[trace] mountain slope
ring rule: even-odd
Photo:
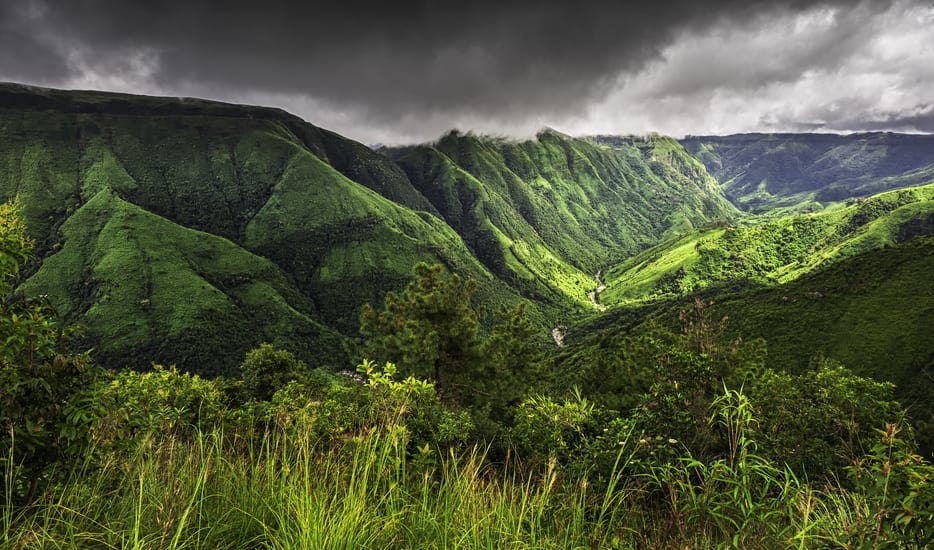
[[[607,305],[668,298],[719,287],[772,285],[789,280],[859,253],[905,241],[915,236],[934,234],[934,183],[926,186],[888,192],[860,201],[844,209],[761,222],[751,226],[708,228],[666,242],[633,257],[609,270],[605,277],[607,288],[600,298]]]
[[[907,406],[912,417],[927,424],[927,445],[934,445],[934,276],[934,236],[923,236],[889,247],[867,251],[778,286],[736,293],[720,293],[705,311],[711,320],[727,319],[724,340],[764,338],[767,348],[766,366],[793,373],[807,372],[810,358],[821,355],[840,361],[857,374],[896,383],[896,396]],[[640,388],[639,372],[619,372],[632,366],[630,340],[651,333],[656,323],[676,331],[680,330],[678,310],[690,308],[687,299],[680,302],[638,311],[622,307],[570,332],[556,368],[567,376],[567,383],[604,392],[616,391],[604,382],[611,376],[633,388]]]
[[[293,347],[312,363],[323,360],[311,356],[320,338],[331,342],[334,332],[354,333],[358,308],[365,302],[379,302],[386,291],[404,286],[418,261],[437,263],[480,281],[479,298],[490,304],[518,301],[518,296],[486,271],[451,228],[433,214],[431,206],[391,161],[350,141],[307,124],[280,111],[194,101],[89,93],[74,93],[1,86],[0,99],[0,200],[17,197],[31,233],[37,238],[40,266],[27,290],[52,296],[71,320],[87,325],[93,343],[114,366],[139,366],[138,361],[179,362],[179,366],[205,372],[225,371],[241,348],[267,340],[285,341],[295,334]],[[220,286],[214,281],[240,269],[246,277],[259,277],[268,292],[258,296],[258,287]],[[229,354],[221,348],[229,342],[205,336],[205,356],[193,357],[188,351],[205,332],[237,339]],[[150,282],[158,287],[161,275],[174,290],[165,295],[176,308],[162,310],[163,300],[146,292]],[[135,318],[142,300],[149,300],[156,324]],[[197,263],[202,254],[222,256],[223,269]],[[253,316],[277,317],[283,325],[279,333]],[[281,306],[276,313],[247,307],[258,300]],[[332,347],[322,340],[321,354],[329,361],[340,362]],[[166,262],[157,273],[148,263]],[[115,287],[126,295],[114,298]],[[260,266],[260,256],[272,261]]]
[[[884,133],[843,135],[823,134],[743,134],[728,136],[690,136],[680,141],[685,148],[705,165],[710,173],[720,182],[733,202],[744,209],[756,213],[819,210],[829,203],[867,196],[896,188],[925,184],[934,178],[934,136]]]
[[[62,249],[45,260],[37,272],[19,289],[30,295],[47,293],[63,316],[77,320],[87,327],[88,342],[96,346],[96,357],[106,364],[127,364],[145,368],[151,361],[193,366],[205,374],[231,374],[221,367],[235,365],[250,348],[263,340],[291,348],[317,364],[340,350],[340,335],[315,320],[313,304],[290,283],[285,273],[270,261],[254,255],[223,238],[183,227],[121,199],[113,190],[104,187],[80,207],[61,227]]]
[[[703,167],[670,138],[656,138],[650,142],[612,146],[544,130],[535,140],[516,142],[452,132],[434,144],[389,151],[413,183],[466,242],[488,269],[535,299],[555,300],[563,294],[586,303],[586,291],[595,288],[593,274],[607,265],[667,237],[717,219],[730,219],[737,215]]]

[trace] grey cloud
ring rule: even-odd
[[[844,109],[864,113],[849,116],[847,124],[877,124],[889,112],[893,121],[909,114],[908,105],[922,104],[934,78],[929,57],[899,55],[883,60],[866,46],[885,26],[927,0],[862,1],[832,0],[748,0],[641,2],[602,0],[578,3],[549,0],[432,2],[425,0],[380,3],[351,0],[332,2],[181,0],[24,0],[18,4],[0,0],[0,78],[168,95],[190,95],[282,106],[317,123],[368,141],[394,142],[431,139],[452,126],[515,135],[549,125],[579,133],[655,130],[678,133],[755,130],[760,126],[844,123],[844,117],[831,108],[845,99],[832,88],[824,98],[821,87],[851,86],[852,80],[835,76],[840,71],[887,73],[899,90],[907,90],[901,105],[875,105],[878,84],[854,96]],[[815,74],[821,82],[807,84]],[[831,22],[819,19],[833,13]]]
[[[48,0],[45,17],[38,22],[72,44],[102,58],[145,47],[160,54],[159,71],[152,77],[163,87],[196,82],[204,87],[249,89],[269,92],[305,94],[364,110],[367,116],[389,121],[414,110],[515,117],[539,113],[563,112],[568,106],[604,96],[620,72],[635,70],[651,59],[680,32],[718,22],[738,20],[774,10],[798,10],[827,1],[725,0],[711,4],[689,0],[632,3],[606,0],[582,3],[525,0],[517,2],[470,1],[444,3],[428,1],[376,2],[345,1],[321,3],[268,0],[261,2],[168,0],[133,2],[122,0]]]
[[[15,3],[0,2],[0,79],[29,81],[39,83],[50,82],[70,72],[61,52],[47,41],[42,39],[42,32],[36,28],[42,19],[41,14],[27,2]]]

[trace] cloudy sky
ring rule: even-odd
[[[427,0],[384,1],[188,0],[0,0],[0,80],[56,87],[209,98],[282,107],[310,121],[367,143],[398,143],[432,140],[450,128],[521,137],[547,126],[572,134],[614,133],[719,134],[749,131],[848,131],[879,130],[934,132],[934,0],[784,0],[553,1]]]

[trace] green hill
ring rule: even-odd
[[[713,296],[714,304],[706,309],[711,320],[726,318],[725,342],[739,337],[748,342],[759,337],[767,341],[766,367],[793,373],[807,372],[810,358],[821,355],[837,360],[857,374],[896,383],[896,394],[909,409],[912,416],[930,427],[934,412],[934,305],[934,236],[921,236],[896,245],[868,251],[840,261],[828,267],[777,286],[735,293],[723,293]],[[624,308],[614,309],[598,319],[575,328],[567,335],[567,345],[558,360],[557,369],[568,377],[566,383],[592,389],[591,395],[604,393],[623,403],[625,391],[644,391],[637,366],[633,366],[634,341],[659,324],[675,331],[681,330],[677,312],[690,307],[687,299],[677,303],[661,304],[639,310]],[[927,446],[934,445],[934,431],[927,427]],[[614,387],[610,379],[624,381],[626,386]]]
[[[150,361],[171,362],[202,372],[219,372],[231,368],[242,351],[267,339],[285,343],[313,363],[339,362],[334,331],[351,334],[356,327],[358,307],[365,302],[379,302],[386,291],[403,286],[411,277],[412,266],[419,261],[438,263],[481,281],[480,297],[491,303],[519,300],[517,295],[493,279],[450,227],[431,213],[433,209],[392,162],[358,144],[302,122],[280,111],[196,101],[77,92],[38,91],[7,85],[0,89],[0,200],[16,197],[38,245],[39,264],[26,289],[49,296],[70,320],[86,325],[91,341],[111,366],[146,366]]]
[[[700,163],[690,157],[676,141],[658,136],[649,141],[610,145],[584,139],[575,139],[550,130],[541,132],[534,140],[518,142],[451,132],[434,144],[390,151],[416,187],[462,237],[488,269],[533,299],[551,301],[567,296],[581,304],[589,301],[585,293],[595,288],[594,273],[666,237],[684,232],[713,220],[730,220],[738,214]]]
[[[822,134],[744,134],[728,136],[690,136],[680,141],[685,148],[702,162],[716,179],[723,184],[726,193],[734,203],[747,211],[777,215],[782,213],[819,210],[830,204],[853,198],[864,197],[893,189],[923,184],[934,180],[934,136],[884,133],[844,135]]]
[[[934,233],[934,183],[927,186],[888,192],[866,199],[840,210],[782,218],[747,226],[729,226],[705,228],[670,240],[641,253],[610,269],[605,276],[607,288],[601,295],[602,303],[611,305],[670,298],[717,288],[770,285],[788,281],[847,257],[904,241],[912,237]]]

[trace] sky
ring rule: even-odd
[[[661,133],[674,136],[787,131],[857,132],[881,130],[934,133],[934,0],[759,0],[577,1],[403,0],[399,2],[286,0],[0,0],[0,80],[67,89],[94,89],[157,95],[196,97],[281,107],[315,124],[369,144],[400,144],[434,140],[451,128],[522,139],[548,126],[572,135]]]

